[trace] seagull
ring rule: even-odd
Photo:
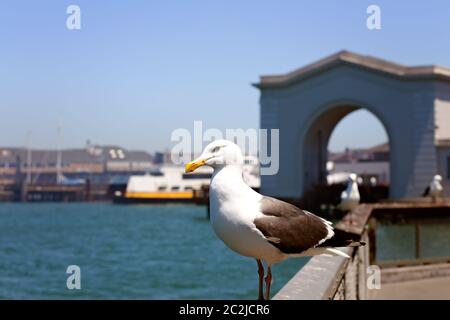
[[[373,176],[372,176],[369,181],[370,181],[371,188],[372,187],[376,187],[377,185],[377,178]]]
[[[352,172],[349,176],[349,177],[346,190],[344,190],[341,194],[341,201],[338,205],[337,208],[341,210],[342,211],[350,211],[354,209],[359,204],[360,200],[360,196],[358,188],[357,179],[357,175],[353,173]]]
[[[442,194],[443,188],[441,184],[442,178],[440,175],[435,175],[432,181],[429,185],[425,190],[423,194],[424,197],[429,196],[433,199],[433,202],[436,202],[438,197]]]
[[[187,174],[202,166],[209,166],[214,169],[210,185],[210,221],[217,236],[232,250],[241,255],[256,259],[259,279],[258,300],[270,299],[270,289],[272,278],[271,266],[291,257],[312,256],[322,254],[327,254],[349,258],[347,254],[335,248],[337,247],[360,246],[366,244],[348,239],[338,239],[335,235],[331,222],[290,204],[271,197],[261,195],[246,184],[243,179],[243,158],[241,150],[237,145],[227,140],[216,140],[209,144],[198,158],[186,164],[185,170]],[[265,276],[263,261],[267,267],[267,275]],[[263,280],[265,284],[265,295],[263,291]]]

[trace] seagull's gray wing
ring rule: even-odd
[[[263,233],[267,240],[281,251],[288,254],[300,253],[319,245],[327,239],[333,236],[332,228],[327,221],[307,211],[302,210],[295,206],[277,199],[269,197],[263,197],[260,202],[260,209],[264,216],[255,219],[254,223],[259,230]]]

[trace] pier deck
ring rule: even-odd
[[[397,283],[384,283],[379,290],[372,290],[368,298],[374,300],[450,300],[450,277],[438,277],[434,278],[431,278],[415,280],[411,280]]]

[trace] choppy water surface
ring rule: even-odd
[[[257,271],[255,261],[233,253],[215,236],[207,219],[204,207],[175,205],[145,206],[118,206],[106,204],[0,204],[0,299],[48,299],[53,298],[74,299],[255,299],[257,295]],[[273,292],[278,291],[305,263],[307,259],[292,259],[274,266]],[[81,269],[81,290],[68,290],[66,284],[67,277],[66,270],[69,265],[78,265]]]

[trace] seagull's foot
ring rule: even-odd
[[[266,300],[270,300],[270,290],[272,278],[271,268],[272,267],[268,266],[268,271],[267,275],[265,279],[266,289],[266,294],[265,298]]]
[[[257,260],[258,268],[259,281],[258,296],[258,300],[264,300],[263,291],[263,286],[264,272],[264,268],[261,261],[262,260],[256,259]]]

